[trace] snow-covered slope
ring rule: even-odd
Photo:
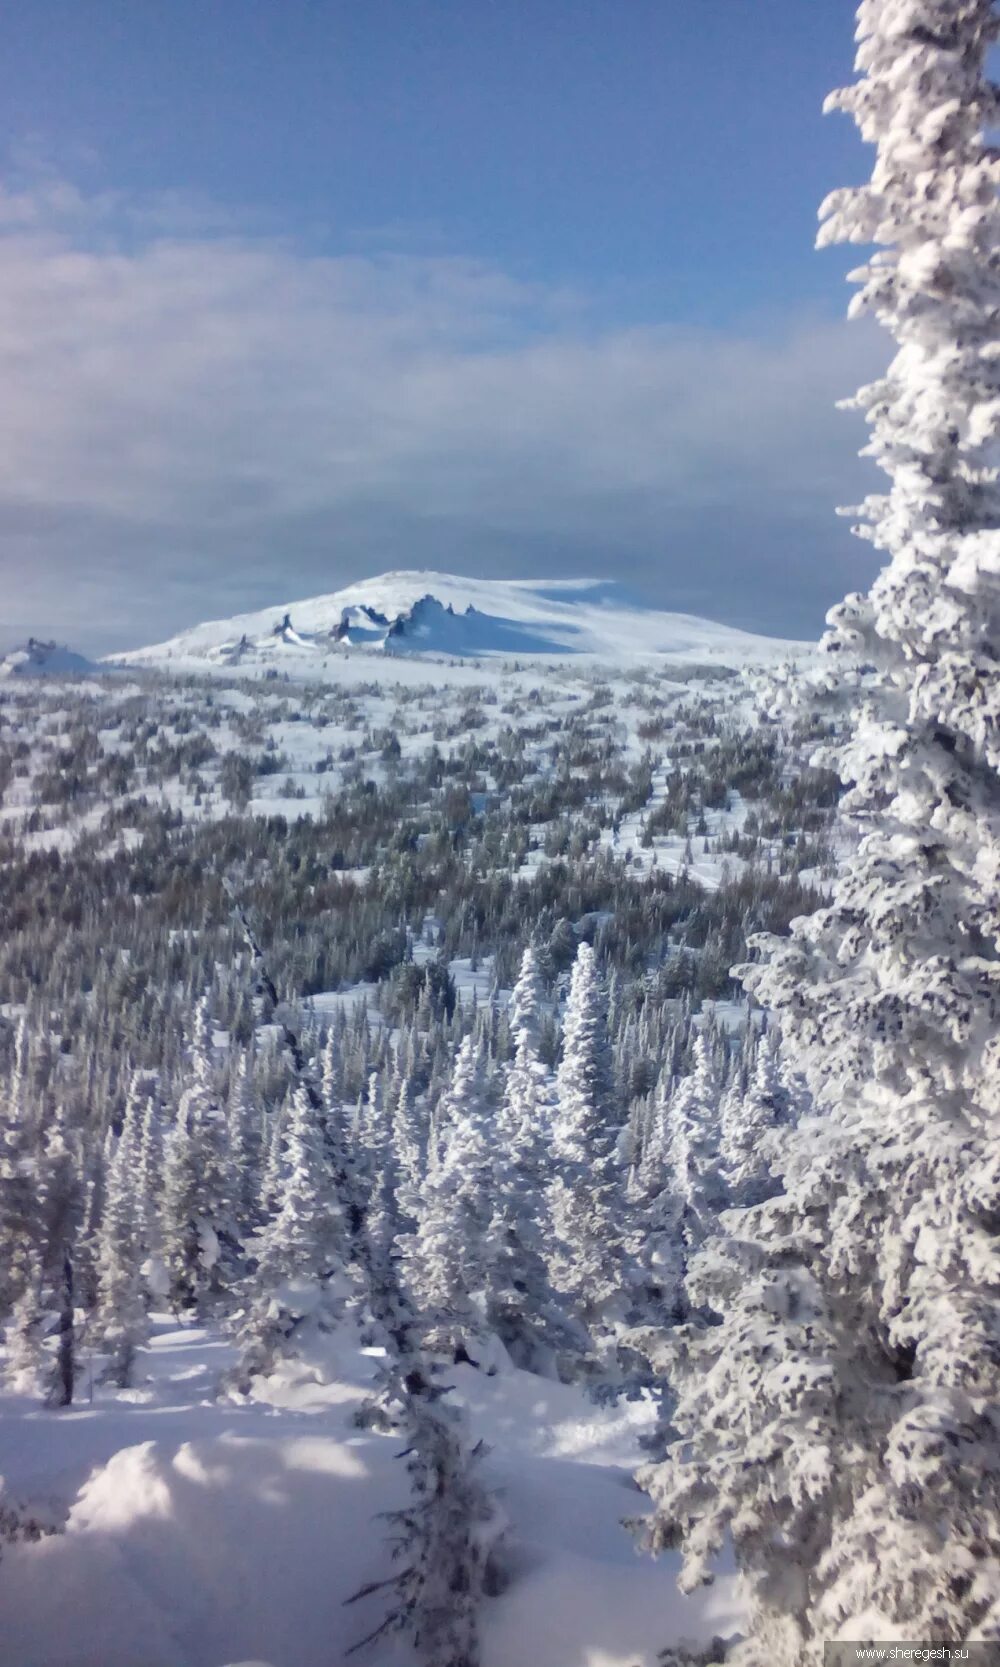
[[[92,662],[64,645],[29,638],[25,645],[0,658],[0,680],[17,676],[80,675],[97,669]]]
[[[380,1583],[393,1573],[391,1526],[381,1514],[404,1506],[409,1496],[398,1431],[381,1434],[358,1425],[354,1414],[373,1386],[380,1351],[361,1347],[351,1327],[305,1338],[300,1357],[281,1362],[247,1399],[219,1394],[219,1379],[236,1357],[232,1343],[212,1330],[156,1313],[150,1344],[140,1352],[137,1388],[115,1391],[95,1374],[89,1397],[62,1414],[40,1411],[38,1401],[0,1387],[0,1435],[7,1503],[18,1501],[57,1532],[4,1544],[0,1568],[0,1663],[12,1667],[417,1667],[407,1639],[388,1634],[364,1650],[354,1649],[385,1615]],[[450,1403],[463,1410],[472,1437],[486,1444],[483,1477],[507,1521],[505,1591],[481,1605],[481,1667],[655,1667],[663,1647],[683,1637],[703,1641],[740,1630],[745,1601],[728,1563],[713,1586],[683,1597],[676,1588],[679,1557],[643,1558],[622,1521],[648,1508],[630,1480],[653,1412],[648,1402],[598,1408],[578,1387],[551,1382],[508,1367],[492,1377],[465,1366],[450,1374]],[[359,1604],[348,1601],[366,1585],[377,1588]]]
[[[707,661],[733,667],[781,658],[806,646],[754,635],[689,615],[637,606],[614,582],[595,580],[508,581],[473,579],[427,571],[388,573],[325,595],[201,624],[168,641],[115,657],[123,663],[158,665],[168,663],[237,665],[249,673],[259,667],[308,672],[326,659],[353,650],[379,654],[458,657],[476,659],[584,655],[616,660],[666,656],[674,659]]]

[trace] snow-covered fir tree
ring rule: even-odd
[[[611,1330],[627,1309],[629,1274],[623,1235],[625,1176],[617,1151],[619,1131],[606,1022],[606,998],[592,946],[581,943],[574,963],[564,1025],[563,1056],[556,1075],[552,1147],[555,1173],[547,1191],[553,1234],[549,1254],[551,1281],[596,1339]]]
[[[4,1331],[6,1376],[12,1387],[22,1393],[33,1394],[40,1390],[46,1358],[44,1343],[46,1317],[43,1304],[44,1289],[41,1258],[38,1253],[25,1251],[19,1294],[11,1309]]]
[[[550,1230],[546,1193],[556,1095],[553,1074],[539,1055],[543,985],[537,953],[529,944],[510,1000],[509,1027],[514,1056],[508,1067],[495,1120],[491,1215],[488,1232],[486,1315],[490,1328],[520,1367],[544,1373],[554,1370],[559,1353],[582,1344],[559,1304],[549,1278],[546,1254]]]
[[[140,1199],[136,1188],[146,1096],[140,1083],[133,1083],[128,1100],[124,1120],[108,1166],[97,1251],[98,1288],[94,1327],[95,1336],[109,1356],[108,1375],[120,1388],[131,1382],[136,1352],[147,1331],[145,1296],[141,1272],[142,1255]]]
[[[387,1335],[393,1350],[407,1349],[414,1313],[402,1289],[400,1273],[401,1239],[415,1227],[415,1220],[402,1213],[399,1200],[399,1179],[402,1168],[397,1154],[396,1135],[400,1105],[407,1107],[406,1083],[393,1077],[388,1093],[377,1095],[378,1123],[370,1126],[370,1145],[366,1158],[370,1183],[363,1215],[363,1228],[355,1241],[364,1274],[367,1304],[375,1323]]]
[[[280,1186],[280,1203],[263,1231],[258,1273],[260,1287],[267,1291],[289,1280],[320,1281],[343,1252],[344,1218],[342,1206],[335,1192],[320,1121],[305,1085],[299,1085],[294,1091],[285,1140],[283,1177]]]
[[[227,1150],[226,1179],[228,1190],[228,1213],[232,1221],[245,1231],[255,1224],[261,1189],[261,1166],[260,1117],[254,1098],[252,1082],[252,1061],[246,1050],[235,1049],[231,1058],[226,1106],[226,1142]]]
[[[277,1190],[279,1202],[259,1237],[259,1255],[249,1307],[242,1313],[237,1329],[242,1354],[236,1382],[244,1389],[253,1375],[268,1370],[305,1317],[321,1311],[327,1320],[337,1311],[341,1292],[335,1290],[333,1280],[345,1267],[346,1214],[330,1166],[321,1114],[306,1083],[300,1081],[293,1092],[283,1148],[283,1171]]]
[[[426,1160],[424,1124],[416,1105],[412,1082],[410,1075],[403,1071],[396,1085],[391,1104],[391,1140],[396,1176],[396,1199],[400,1228],[410,1231],[415,1228],[419,1214],[419,1201]]]
[[[259,1212],[265,1219],[275,1214],[280,1205],[282,1183],[285,1170],[287,1128],[290,1115],[290,1100],[285,1094],[271,1112],[262,1130],[262,1145],[266,1150],[261,1174]]]
[[[470,1108],[480,1103],[485,1091],[486,1060],[484,1050],[474,1033],[465,1038],[453,1059],[446,1088],[437,1101],[431,1120],[428,1142],[427,1167],[429,1174],[433,1173],[443,1160],[452,1127],[467,1116]]]
[[[224,1279],[224,1252],[234,1244],[233,1224],[229,1214],[228,1133],[223,1101],[216,1081],[212,1019],[207,998],[202,998],[196,1009],[188,1085],[179,1097],[174,1120],[164,1139],[162,1205],[159,1223],[163,1257],[169,1279],[171,1300],[180,1306],[191,1306],[218,1292]]]
[[[431,1345],[464,1356],[484,1333],[487,1238],[491,1216],[494,1157],[493,1109],[486,1084],[485,1060],[481,1041],[470,1033],[458,1050],[453,1076],[443,1100],[447,1116],[437,1135],[437,1156],[423,1183],[418,1230],[403,1241],[404,1284]]]
[[[26,1079],[29,1041],[26,1017],[22,1016],[15,1033],[13,1067],[6,1091],[0,1094],[0,1304],[4,1310],[17,1300],[22,1311],[25,1288],[39,1283],[28,1273],[33,1265],[37,1274],[41,1246],[38,1241],[37,1204],[27,1112]]]
[[[662,1105],[662,1119],[658,1131],[663,1175],[681,1205],[681,1233],[685,1257],[715,1231],[719,1215],[728,1200],[720,1168],[720,1078],[710,1036],[704,1027],[694,1039],[690,1071],[674,1088]]]
[[[822,1661],[824,1637],[901,1636],[951,1641],[1000,1636],[1000,1427],[995,1402],[1000,1350],[1000,1096],[1000,486],[998,480],[1000,261],[1000,162],[984,136],[1000,112],[985,66],[1000,24],[991,0],[864,0],[859,16],[858,84],[832,97],[878,149],[871,184],[830,198],[822,238],[885,245],[861,272],[855,311],[875,313],[900,347],[887,375],[858,396],[872,426],[871,454],[889,476],[889,493],[862,506],[867,535],[890,559],[866,598],[852,597],[831,616],[832,688],[849,691],[859,665],[868,691],[837,761],[859,844],[824,909],[794,923],[791,939],[760,944],[763,960],[746,974],[749,987],[773,1011],[818,1108],[776,1139],[780,1194],[733,1219],[731,1237],[709,1244],[688,1275],[693,1292],[721,1321],[667,1349],[679,1395],[676,1447],[647,1480],[656,1504],[653,1541],[685,1546],[688,1582],[701,1578],[728,1536],[752,1584],[752,1634],[736,1655],[748,1667],[802,1667]]]
[[[688,1257],[684,1230],[685,1200],[673,1167],[674,1145],[671,1109],[677,1086],[665,1068],[650,1105],[649,1130],[642,1145],[641,1158],[635,1166],[629,1182],[629,1247],[639,1273],[639,1323],[681,1320],[686,1310],[685,1276]]]
[[[760,1042],[749,1082],[743,1087],[740,1073],[736,1075],[722,1096],[719,1117],[720,1139],[718,1156],[729,1204],[743,1208],[760,1202],[779,1189],[771,1168],[772,1150],[771,1131],[791,1121],[791,1103],[783,1078],[777,1033],[772,1030]]]
[[[46,1126],[40,1142],[36,1173],[39,1224],[41,1229],[42,1265],[46,1299],[58,1312],[58,1344],[49,1387],[48,1401],[55,1406],[68,1406],[73,1400],[75,1377],[75,1260],[82,1218],[84,1199],[81,1141],[63,1102],[50,1107]]]
[[[417,1353],[407,1353],[389,1370],[384,1396],[406,1437],[405,1458],[411,1482],[411,1500],[403,1508],[387,1513],[393,1541],[393,1563],[403,1565],[386,1580],[374,1582],[352,1595],[351,1603],[379,1594],[388,1601],[385,1619],[352,1646],[355,1651],[395,1632],[409,1636],[424,1667],[476,1667],[479,1662],[479,1613],[492,1560],[496,1557],[506,1524],[478,1474],[483,1444],[470,1442],[465,1414],[445,1401],[446,1388],[434,1383],[425,1361]]]

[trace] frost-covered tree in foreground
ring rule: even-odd
[[[270,1290],[289,1280],[321,1280],[342,1248],[343,1223],[341,1206],[335,1194],[317,1114],[304,1087],[299,1085],[294,1092],[288,1127],[280,1205],[264,1230],[258,1275],[262,1288]]]
[[[203,998],[196,1007],[189,1083],[179,1098],[175,1118],[164,1139],[160,1230],[172,1301],[179,1306],[192,1306],[209,1298],[218,1288],[222,1237],[230,1226],[226,1212],[227,1131],[223,1108],[214,1081],[212,1020],[208,1000]]]
[[[471,1034],[460,1045],[450,1086],[442,1099],[448,1111],[439,1140],[439,1156],[424,1186],[419,1227],[402,1243],[406,1290],[435,1345],[461,1356],[483,1329],[494,1161],[492,1127],[493,1109],[488,1100],[482,1047]]]
[[[616,1148],[619,1135],[606,1024],[606,997],[592,947],[582,942],[576,955],[566,1011],[562,1058],[556,1078],[553,1150],[556,1170],[547,1194],[555,1240],[550,1255],[551,1278],[557,1291],[573,1306],[579,1319],[597,1336],[612,1330],[625,1311],[628,1276],[622,1229],[624,1185]]]
[[[488,1322],[517,1365],[543,1373],[551,1372],[558,1350],[586,1347],[586,1341],[561,1310],[549,1282],[545,1255],[549,1225],[544,1186],[550,1159],[551,1124],[554,1108],[554,1081],[539,1053],[542,994],[541,972],[535,948],[527,946],[508,1010],[513,1053],[494,1125],[494,1157],[492,1179],[492,1211],[488,1236],[486,1310]]]
[[[655,1499],[654,1543],[685,1543],[687,1582],[700,1580],[728,1534],[752,1580],[754,1629],[739,1658],[755,1667],[819,1663],[823,1637],[898,1636],[943,1640],[1000,1636],[1000,1422],[995,1405],[1000,1349],[1000,694],[1000,452],[1000,161],[983,137],[1000,113],[984,64],[999,27],[991,0],[866,0],[859,10],[859,82],[829,101],[852,115],[877,154],[871,185],[829,198],[821,240],[883,244],[862,272],[854,312],[873,312],[900,346],[887,375],[857,396],[873,427],[870,452],[890,478],[889,492],[863,505],[866,534],[890,558],[867,598],[852,597],[831,615],[832,685],[849,689],[852,665],[868,665],[871,693],[837,762],[861,844],[827,907],[763,950],[746,983],[773,1010],[818,1108],[776,1141],[780,1195],[729,1219],[733,1236],[709,1244],[691,1267],[691,1296],[714,1307],[722,1323],[680,1337],[673,1352],[679,1443],[646,1479]]]
[[[466,1414],[444,1401],[449,1387],[433,1383],[419,1354],[409,1353],[397,1360],[386,1373],[385,1393],[408,1443],[401,1453],[410,1476],[412,1498],[405,1507],[388,1513],[396,1573],[363,1586],[347,1603],[381,1595],[386,1613],[373,1630],[350,1646],[351,1657],[391,1634],[404,1633],[411,1639],[419,1660],[429,1667],[479,1667],[479,1608],[491,1581],[491,1565],[497,1557],[505,1526],[503,1517],[478,1476],[478,1465],[486,1450],[480,1441],[470,1445]]]
[[[122,1388],[130,1384],[137,1346],[146,1338],[146,1312],[140,1267],[142,1263],[139,1201],[135,1186],[141,1140],[141,1124],[145,1107],[141,1085],[134,1084],[127,1104],[124,1122],[109,1167],[97,1258],[99,1276],[96,1331],[109,1357],[108,1376]]]

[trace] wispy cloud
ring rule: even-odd
[[[859,427],[832,407],[879,362],[865,330],[801,318],[764,337],[662,328],[596,329],[583,298],[457,256],[356,253],[333,259],[212,217],[209,206],[170,200],[134,206],[48,178],[0,197],[0,560],[3,635],[53,630],[98,647],[143,640],[199,618],[340,585],[374,567],[439,565],[479,572],[602,571],[627,577],[660,601],[765,628],[805,631],[869,566],[831,514],[837,501],[853,501],[866,478],[855,458]]]

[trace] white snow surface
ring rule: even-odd
[[[613,581],[586,579],[505,581],[468,578],[421,570],[387,573],[328,594],[201,624],[163,643],[108,657],[122,664],[195,666],[204,663],[237,666],[246,674],[258,667],[308,674],[321,664],[351,654],[511,660],[559,655],[585,655],[622,661],[658,657],[736,667],[785,659],[812,646],[752,634],[683,613],[662,611],[638,605]]]
[[[45,1411],[37,1401],[0,1391],[0,1467],[10,1496],[65,1524],[61,1533],[4,1547],[0,1565],[0,1662],[18,1667],[324,1667],[416,1667],[406,1640],[387,1637],[349,1657],[348,1652],[381,1619],[378,1596],[344,1607],[354,1591],[391,1573],[383,1512],[404,1503],[408,1485],[399,1436],[359,1429],[352,1419],[378,1367],[378,1351],[362,1349],[351,1325],[304,1340],[302,1357],[284,1364],[246,1401],[215,1397],[220,1372],[231,1362],[231,1347],[210,1329],[182,1325],[164,1313],[142,1355],[138,1389],[119,1392],[99,1386],[66,1412]],[[463,1404],[472,1435],[490,1447],[481,1472],[507,1522],[505,1591],[483,1602],[480,1620],[482,1667],[656,1667],[658,1652],[671,1640],[733,1634],[742,1621],[737,1581],[731,1573],[689,1598],[676,1591],[677,1559],[640,1556],[621,1519],[642,1514],[646,1503],[630,1481],[651,1412],[641,1404],[599,1409],[576,1388],[546,1381],[506,1366],[494,1376],[463,1366],[448,1374],[452,1404]]]

